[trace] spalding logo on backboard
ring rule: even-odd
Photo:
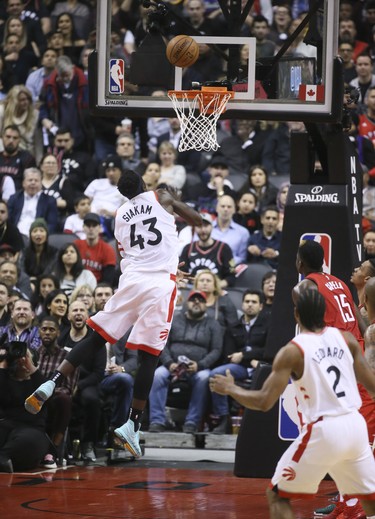
[[[124,60],[120,59],[109,59],[109,94],[122,94],[124,91]]]

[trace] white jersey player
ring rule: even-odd
[[[88,319],[87,323],[95,332],[75,346],[50,380],[41,385],[31,396],[26,399],[25,406],[28,411],[35,414],[39,411],[44,403],[53,393],[56,384],[62,376],[68,376],[95,348],[104,347],[106,341],[114,343],[122,337],[132,327],[125,347],[138,350],[139,365],[134,383],[132,406],[127,422],[115,430],[115,434],[136,458],[142,455],[139,443],[140,419],[148,398],[159,356],[167,340],[172,320],[177,293],[176,282],[178,263],[178,242],[175,222],[173,214],[176,213],[192,225],[198,226],[202,223],[200,215],[190,207],[178,200],[174,192],[167,189],[160,189],[155,192],[146,192],[142,178],[130,169],[122,172],[117,186],[120,193],[128,199],[119,209],[116,216],[114,233],[119,245],[119,250],[122,257],[121,266],[122,273],[120,277],[118,289],[107,302],[103,310]]]
[[[159,190],[140,193],[122,205],[117,212],[115,220],[115,236],[122,259],[120,264],[122,273],[117,291],[107,303],[103,311],[97,313],[88,320],[88,324],[111,343],[115,342],[122,337],[131,326],[133,327],[127,342],[127,348],[147,351],[158,356],[165,344],[171,325],[176,295],[176,274],[178,266],[178,240],[174,216],[164,208],[158,200],[163,201],[169,195]]]
[[[303,427],[301,433],[281,457],[267,491],[267,495],[272,519],[294,518],[289,499],[293,497],[310,497],[316,493],[320,482],[328,472],[335,482],[341,494],[348,497],[358,497],[368,517],[375,518],[375,461],[368,442],[366,422],[358,411],[361,403],[356,381],[362,383],[371,395],[375,396],[375,377],[363,355],[359,344],[350,332],[342,332],[334,328],[324,326],[325,298],[316,290],[307,289],[300,292],[295,309],[295,316],[302,332],[280,350],[275,358],[271,373],[260,390],[246,390],[235,385],[229,372],[226,377],[217,375],[209,381],[211,390],[228,395],[250,409],[266,411],[271,409],[285,389],[291,377],[307,423]]]
[[[336,416],[352,412],[360,407],[362,402],[358,390],[357,383],[353,369],[353,358],[346,342],[341,332],[337,328],[327,327],[319,334],[309,333],[302,333],[296,336],[292,341],[301,351],[304,361],[304,373],[298,380],[294,380],[295,390],[299,405],[307,423],[312,423],[324,416]]]
[[[154,272],[158,271],[172,273],[176,273],[178,264],[178,240],[175,219],[173,215],[166,211],[158,201],[158,192],[148,191],[140,194],[122,205],[116,213],[115,226],[115,237],[119,246],[119,251],[122,258],[121,265],[121,271]]]

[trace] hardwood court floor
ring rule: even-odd
[[[63,469],[26,473],[0,474],[0,518],[5,519],[211,519],[267,519],[268,515],[264,493],[269,480],[260,479],[236,478],[233,474],[233,465],[229,463],[220,463],[208,461],[177,461],[147,460],[147,455],[140,461],[127,461],[120,464],[107,466],[103,458],[96,465],[80,466],[70,466]],[[293,504],[297,519],[307,519],[312,517],[314,508],[324,506],[335,491],[334,483],[324,481],[321,486],[319,496],[309,501],[296,500]]]

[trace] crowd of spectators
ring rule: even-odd
[[[159,432],[170,427],[165,410],[172,385],[185,382],[190,396],[183,431],[191,433],[208,426],[218,435],[227,432],[232,403],[219,397],[212,403],[206,390],[209,374],[229,368],[237,379],[246,380],[263,357],[275,286],[288,184],[291,131],[305,131],[302,123],[237,120],[219,122],[218,130],[219,150],[212,156],[194,151],[179,153],[180,125],[177,118],[150,117],[146,120],[91,116],[88,109],[88,58],[95,46],[96,2],[92,0],[3,0],[0,5],[0,333],[6,333],[9,340],[25,340],[31,353],[22,361],[15,360],[17,373],[25,364],[30,394],[42,376],[46,378],[71,347],[90,332],[84,320],[102,308],[115,289],[120,271],[113,234],[114,214],[123,201],[115,186],[121,170],[130,168],[141,174],[148,190],[167,185],[180,191],[183,201],[193,205],[202,215],[203,226],[193,229],[177,219],[181,259],[194,279],[180,291],[174,324],[150,394],[150,431]],[[0,383],[16,395],[16,400],[0,399],[0,408],[8,428],[0,433],[0,470],[10,470],[9,459],[18,468],[19,458],[3,447],[13,439],[7,434],[14,420],[27,431],[32,428],[31,440],[38,443],[38,461],[51,468],[55,462],[72,412],[77,407],[82,415],[82,456],[95,462],[95,444],[99,438],[100,400],[110,395],[114,401],[107,425],[108,437],[126,419],[137,361],[135,353],[124,352],[126,337],[83,366],[48,405],[48,414],[33,422],[21,411],[24,396],[13,381],[14,365],[8,375],[7,361],[0,361]],[[365,259],[375,258],[375,1],[360,2],[342,0],[340,10],[340,33],[336,51],[343,59],[346,84],[359,89],[359,101],[352,111],[351,139],[357,148],[364,170],[363,214]],[[256,37],[258,58],[273,56],[305,16],[309,2],[304,0],[254,2],[240,33]],[[112,0],[111,56],[128,60],[147,34],[147,8],[132,0]],[[226,24],[216,0],[183,0],[171,3],[196,29],[209,35],[222,35]],[[209,47],[203,45],[196,65],[184,75],[184,80],[209,80],[222,68]],[[289,49],[289,55],[316,57],[316,47],[303,41],[303,34]],[[260,264],[266,269],[254,279],[243,274]],[[211,425],[202,424],[207,407],[213,416]],[[40,441],[40,430],[48,431],[50,442]],[[66,242],[51,242],[55,235],[65,236]],[[27,468],[37,461],[27,458]]]

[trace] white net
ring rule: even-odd
[[[181,91],[177,96],[176,92],[169,92],[168,95],[172,102],[178,118],[180,122],[181,132],[181,136],[178,149],[181,152],[193,149],[199,151],[215,151],[220,147],[217,141],[217,122],[221,114],[225,109],[230,98],[234,95],[230,92],[212,92],[208,93],[199,91],[194,97],[189,98],[188,93]],[[208,97],[213,97],[207,101]]]

